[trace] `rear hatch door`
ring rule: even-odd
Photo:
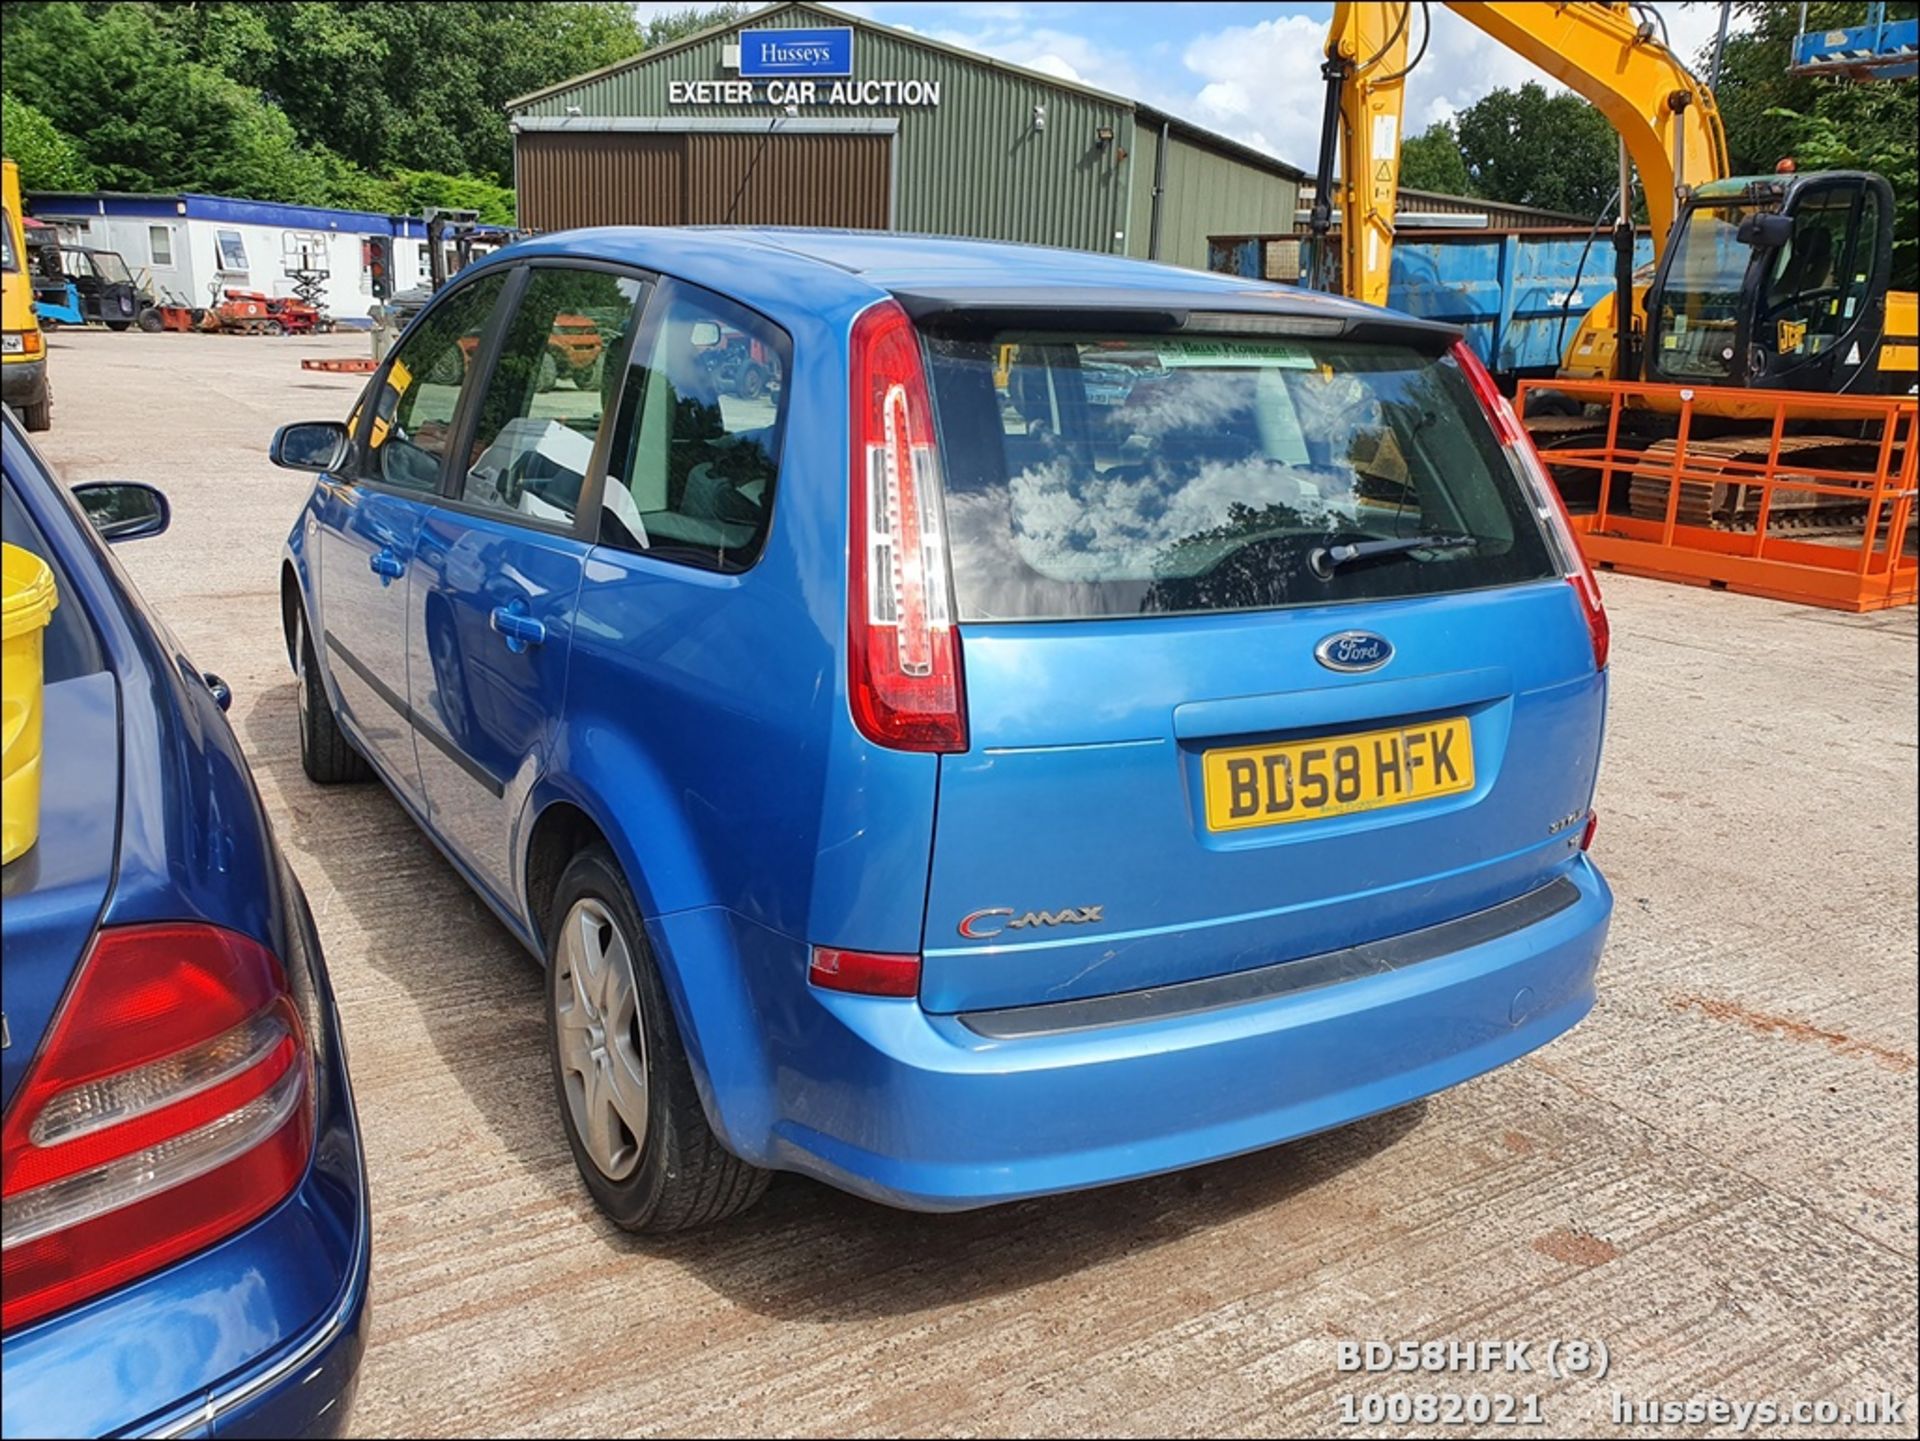
[[[1592,791],[1605,695],[1579,597],[1457,359],[1429,340],[1132,330],[1117,316],[1071,330],[930,328],[925,341],[939,425],[949,544],[964,666],[970,749],[943,759],[924,945],[922,1005],[935,1012],[995,1009],[1157,987],[1294,959],[1449,920],[1527,892],[1572,863]]]

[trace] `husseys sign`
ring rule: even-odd
[[[743,106],[763,104],[776,108],[821,106],[851,108],[937,107],[942,97],[940,80],[853,79],[853,32],[850,28],[745,30],[739,33],[738,79],[670,81],[669,104],[699,106]]]
[[[740,55],[739,72],[743,78],[765,79],[795,77],[851,77],[853,31],[848,28],[747,30],[739,34]]]

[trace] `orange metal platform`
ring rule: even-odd
[[[1550,391],[1607,411],[1588,430],[1587,441],[1541,437],[1540,458],[1553,470],[1597,473],[1598,507],[1572,519],[1585,554],[1595,567],[1859,613],[1913,603],[1920,594],[1920,558],[1907,545],[1913,533],[1920,407],[1913,396],[1842,397],[1803,393],[1558,379],[1521,382],[1515,404],[1524,415],[1529,392]],[[1849,433],[1877,457],[1871,469],[1840,469],[1808,462],[1807,432]],[[1623,413],[1651,409],[1676,416],[1676,436],[1652,449],[1622,434]],[[1695,438],[1694,421],[1708,416],[1738,419],[1763,460],[1731,456],[1726,441]],[[1620,514],[1609,497],[1623,478],[1641,494],[1665,495],[1664,516]],[[1795,519],[1815,511],[1850,516],[1857,507],[1860,519],[1827,526],[1818,541],[1792,532]],[[1710,520],[1731,491],[1746,492],[1739,528]],[[1588,443],[1604,425],[1604,443]]]

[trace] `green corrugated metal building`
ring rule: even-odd
[[[845,225],[1022,241],[1133,255],[1204,269],[1209,234],[1291,230],[1301,170],[1147,106],[819,5],[790,2],[510,102],[521,225],[541,231],[586,224],[727,223]]]

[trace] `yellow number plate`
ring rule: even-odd
[[[1210,750],[1203,755],[1206,824],[1210,831],[1230,831],[1348,814],[1468,791],[1475,785],[1469,719],[1458,717],[1362,733],[1256,747]]]

